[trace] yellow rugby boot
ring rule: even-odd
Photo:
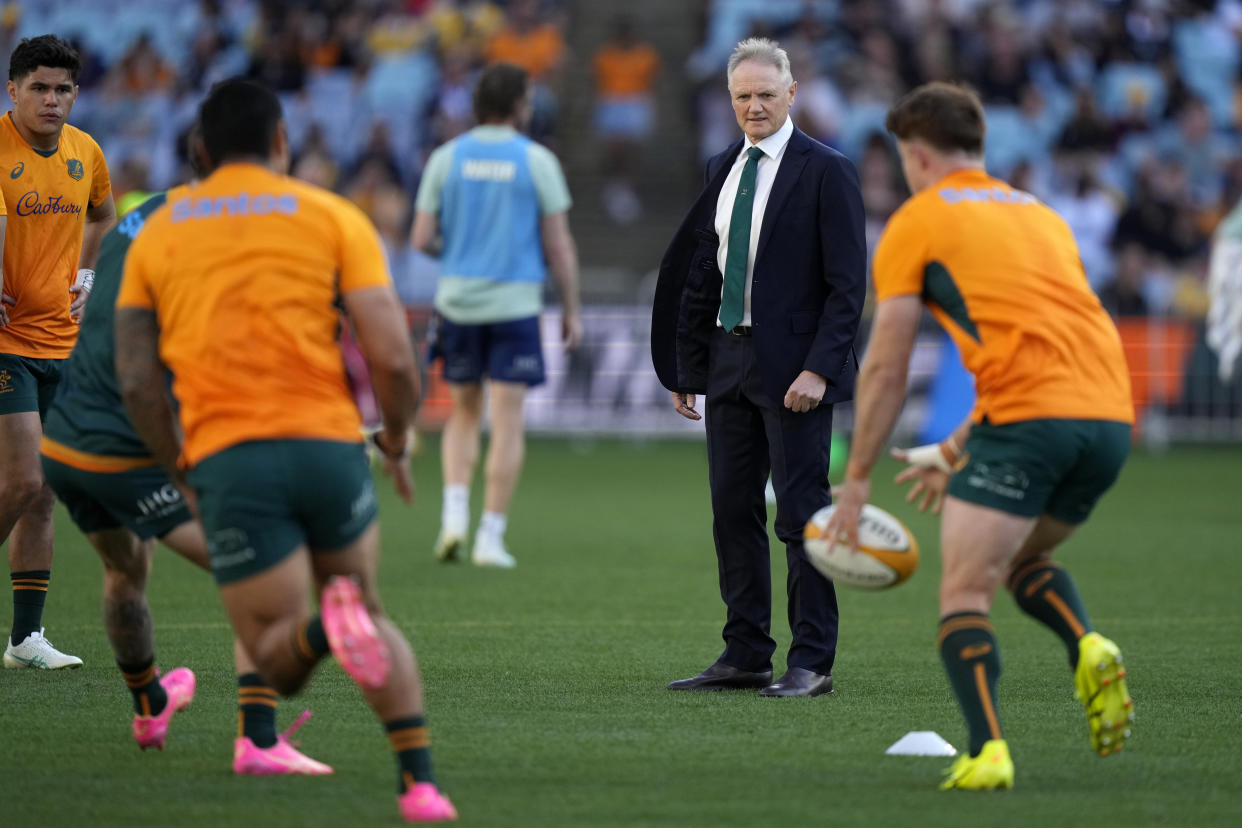
[[[1082,702],[1086,711],[1092,748],[1102,757],[1121,751],[1125,740],[1130,734],[1130,725],[1134,718],[1132,701],[1124,681],[1126,674],[1120,650],[1115,643],[1094,631],[1079,639],[1079,659],[1075,674],[1076,697]]]
[[[1002,740],[990,740],[985,743],[978,756],[973,757],[966,755],[959,757],[948,770],[946,778],[940,785],[940,790],[960,789],[965,790],[987,790],[1012,788],[1014,781],[1014,768],[1006,742]]]

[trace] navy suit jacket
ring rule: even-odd
[[[751,310],[755,351],[763,390],[778,407],[792,382],[805,369],[825,377],[828,385],[822,402],[830,404],[852,399],[857,363],[854,345],[866,291],[866,248],[863,207],[856,168],[844,156],[809,137],[795,127],[778,169],[764,213],[753,271]],[[706,164],[706,186],[675,235],[662,260],[653,306],[651,344],[654,367],[661,382],[669,391],[703,394],[707,388],[709,347],[719,309],[723,278],[717,263],[719,240],[714,228],[716,207],[721,187],[742,146],[741,139]]]

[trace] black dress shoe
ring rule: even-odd
[[[760,672],[745,671],[723,663],[717,662],[698,675],[693,677],[671,682],[667,685],[668,689],[706,692],[730,689],[753,689],[762,688],[770,684],[773,674],[771,670]]]
[[[803,668],[791,667],[783,676],[774,683],[760,690],[759,695],[767,697],[811,697],[833,693],[833,680],[831,675],[822,675]]]

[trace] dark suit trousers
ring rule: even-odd
[[[833,665],[837,642],[838,610],[834,586],[807,561],[802,541],[803,526],[815,511],[831,502],[828,474],[833,406],[824,404],[806,413],[797,414],[783,407],[783,400],[769,400],[761,388],[752,338],[735,336],[717,328],[711,343],[705,411],[714,537],[718,559],[721,594],[728,611],[722,635],[727,646],[718,661],[748,671],[770,670],[775,643],[770,635],[771,607],[771,574],[764,488],[770,470],[777,497],[776,535],[786,545],[788,616],[792,639],[786,665],[829,675]]]

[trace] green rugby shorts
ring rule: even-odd
[[[221,585],[252,577],[280,562],[305,544],[312,554],[337,552],[353,543],[376,519],[378,508],[371,470],[362,444],[310,439],[280,439],[239,443],[203,459],[189,472],[189,481],[196,493],[208,543],[213,573]]]
[[[1131,425],[1115,421],[1068,419],[1037,419],[1001,425],[975,424],[964,447],[965,465],[951,477],[947,492],[956,498],[1019,516],[1033,517],[1045,514],[1074,526],[1085,521],[1100,498],[1114,484],[1128,455],[1131,441]]]

